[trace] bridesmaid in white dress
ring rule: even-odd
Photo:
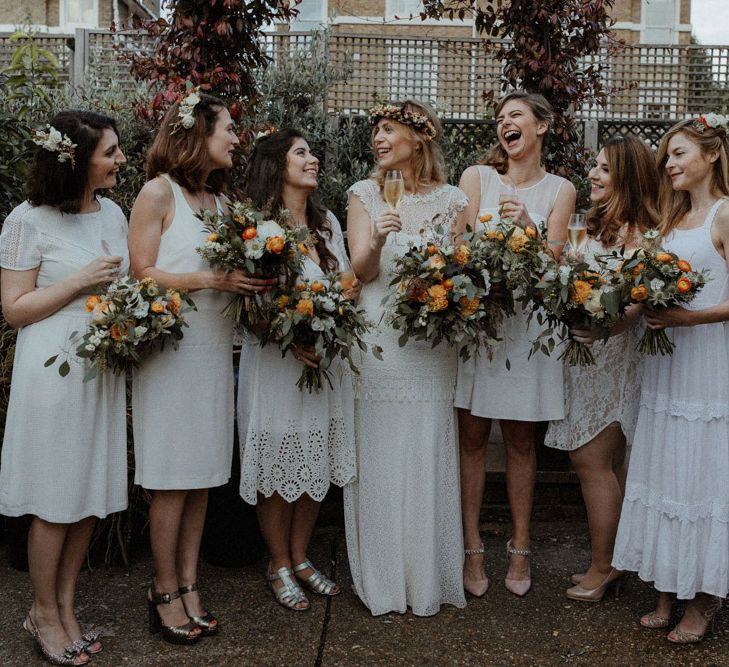
[[[456,350],[443,345],[433,349],[429,343],[410,341],[403,347],[398,346],[399,333],[381,320],[384,310],[381,301],[388,292],[393,259],[407,251],[408,243],[421,243],[438,223],[451,235],[465,230],[466,196],[456,188],[446,184],[438,140],[441,133],[439,121],[433,109],[419,102],[410,101],[372,110],[371,119],[376,123],[371,137],[378,162],[373,178],[356,183],[349,191],[348,236],[353,268],[364,284],[360,301],[371,321],[378,324],[371,341],[383,347],[383,361],[366,354],[355,382],[355,434],[358,460],[357,480],[345,488],[345,518],[349,560],[356,593],[374,615],[395,611],[404,613],[409,606],[416,615],[434,615],[443,604],[465,607],[462,581],[463,543],[460,522],[457,443],[453,400],[457,363]],[[383,178],[387,170],[400,170],[404,176],[405,194],[397,211],[390,210],[382,196]]]
[[[666,638],[673,643],[696,643],[705,637],[714,615],[729,591],[729,139],[729,120],[713,115],[683,122],[672,127],[662,139],[658,154],[661,187],[663,247],[690,262],[695,269],[709,270],[710,280],[689,305],[644,314],[650,328],[667,330],[676,347],[672,355],[646,357],[644,361],[640,407],[627,478],[626,491],[616,541],[613,565],[620,570],[636,571],[642,580],[652,582],[658,593],[657,609],[640,619],[646,628],[667,628],[674,599],[688,600],[682,619]]]
[[[93,112],[65,111],[55,116],[49,124],[76,147],[59,149],[52,141],[37,149],[29,181],[29,201],[17,207],[5,220],[0,238],[0,256],[3,316],[18,332],[0,468],[0,513],[9,516],[34,515],[27,546],[34,601],[23,627],[31,633],[45,657],[54,664],[82,665],[102,649],[97,632],[82,632],[74,612],[75,584],[88,547],[95,519],[127,508],[125,377],[107,373],[85,384],[83,363],[69,359],[71,371],[62,379],[55,368],[44,368],[45,359],[72,348],[68,341],[72,331],[83,332],[90,321],[84,305],[88,295],[128,270],[127,221],[117,205],[95,193],[115,187],[119,167],[125,163],[114,120]]]
[[[545,441],[547,446],[569,451],[571,462],[579,477],[586,506],[591,540],[592,560],[586,573],[572,576],[573,587],[566,591],[567,598],[597,602],[621,575],[612,568],[613,549],[624,489],[627,442],[631,442],[638,413],[640,387],[637,322],[642,308],[635,304],[620,322],[615,325],[609,339],[603,343],[598,332],[573,328],[571,335],[575,340],[592,345],[595,366],[564,366],[565,419],[550,422]],[[653,152],[642,140],[632,136],[617,136],[607,141],[590,172],[592,207],[586,215],[588,236],[583,259],[597,271],[602,267],[596,259],[624,247],[639,247],[644,232],[658,225],[658,176]]]
[[[485,457],[492,419],[499,419],[506,451],[506,481],[512,519],[512,536],[507,544],[508,570],[504,585],[513,593],[523,597],[531,587],[531,577],[528,559],[530,552],[529,528],[536,471],[534,432],[536,422],[563,418],[562,362],[538,353],[528,359],[532,341],[540,333],[535,319],[527,328],[527,316],[517,304],[517,313],[503,323],[503,342],[495,347],[492,360],[485,355],[459,364],[455,405],[458,409],[464,540],[466,548],[464,586],[469,593],[479,596],[485,594],[489,584],[484,567],[484,550],[479,531],[479,519],[485,480]],[[496,107],[498,144],[488,153],[482,165],[472,166],[464,171],[459,185],[469,198],[467,221],[476,226],[479,212],[490,213],[494,224],[501,219],[523,226],[546,222],[548,240],[553,253],[558,254],[565,239],[569,216],[574,210],[576,195],[574,187],[563,178],[546,172],[542,162],[545,138],[553,118],[552,108],[541,95],[517,91],[504,97]]]
[[[246,502],[256,505],[260,526],[271,556],[267,574],[276,600],[285,607],[297,611],[309,609],[310,604],[299,584],[321,595],[334,596],[342,590],[308,560],[307,549],[320,507],[331,483],[343,486],[355,478],[352,378],[347,367],[336,360],[331,366],[333,389],[326,385],[318,392],[301,391],[296,385],[304,364],[314,367],[318,360],[312,349],[297,349],[293,356],[282,357],[276,345],[261,348],[254,336],[247,336],[241,351],[238,402],[238,420],[241,449],[241,495]],[[304,280],[326,282],[326,273],[346,271],[349,266],[340,225],[335,216],[316,201],[314,194],[318,184],[319,163],[301,133],[292,129],[283,129],[257,141],[248,166],[245,191],[258,209],[276,211],[283,207],[290,212],[293,223],[308,226],[313,241],[301,275]],[[355,286],[347,295],[355,299],[360,288]]]
[[[150,509],[150,535],[156,575],[148,593],[151,632],[162,631],[163,638],[170,643],[194,644],[201,634],[214,634],[218,628],[217,620],[202,607],[197,590],[197,566],[209,488],[228,482],[232,457],[234,407],[232,353],[232,323],[220,315],[232,293],[253,295],[267,286],[266,281],[250,278],[238,270],[230,273],[214,272],[195,250],[205,240],[206,230],[194,211],[221,208],[220,194],[226,184],[234,150],[239,143],[229,112],[219,99],[199,93],[195,105],[188,102],[194,121],[191,127],[183,126],[179,103],[172,105],[147,156],[147,182],[139,194],[131,214],[129,241],[132,268],[136,277],[151,277],[162,285],[191,291],[198,311],[187,313],[185,334],[177,352],[170,347],[135,372],[133,387],[133,417],[136,469],[135,482],[154,492]]]

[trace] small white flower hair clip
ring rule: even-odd
[[[57,161],[60,163],[70,162],[73,170],[75,167],[75,149],[77,146],[67,135],[62,133],[54,127],[47,123],[45,130],[41,129],[34,129],[32,139],[35,144],[50,152],[57,153]]]
[[[178,118],[173,125],[173,134],[180,126],[187,130],[192,128],[195,124],[195,120],[194,111],[196,106],[201,100],[198,87],[194,87],[190,81],[186,81],[186,94],[179,99]]]
[[[729,131],[729,117],[720,114],[708,113],[699,116],[698,118],[693,121],[693,126],[699,133],[703,133],[707,129],[721,129],[725,132]]]

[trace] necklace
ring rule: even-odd
[[[210,193],[204,189],[200,191],[188,191],[194,198],[197,205],[197,210],[202,210],[206,208],[205,204],[207,198]],[[203,194],[201,198],[200,192]]]

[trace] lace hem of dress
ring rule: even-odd
[[[400,402],[410,403],[415,402],[455,401],[455,384],[446,386],[441,378],[428,379],[421,378],[410,380],[394,379],[386,374],[380,375],[368,374],[368,377],[354,376],[354,395],[356,400]]]
[[[680,503],[666,497],[655,489],[649,489],[642,485],[628,484],[626,488],[625,498],[626,502],[637,502],[650,509],[660,512],[671,519],[677,519],[681,521],[692,522],[709,518],[725,523],[729,523],[729,502],[720,502],[716,500],[692,504]]]
[[[629,421],[615,416],[614,418],[608,417],[600,425],[581,432],[572,430],[570,425],[555,431],[553,435],[548,433],[548,439],[545,437],[544,445],[551,448],[564,451],[573,451],[587,444],[608,428],[612,428],[619,427],[623,434],[627,438],[629,434],[625,432],[630,428],[634,427],[634,423],[625,423]]]
[[[641,394],[641,406],[657,413],[666,413],[672,416],[681,417],[691,421],[711,421],[717,419],[729,419],[729,405],[724,403],[715,401],[703,402],[692,402],[676,399],[672,399],[666,394],[649,391],[644,389]]]

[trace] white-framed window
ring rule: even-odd
[[[301,0],[303,1],[294,7],[298,10],[298,14],[291,22],[291,29],[295,31],[308,31],[321,29],[327,22],[327,0]]]
[[[437,98],[438,59],[438,45],[431,45],[418,42],[411,45],[401,43],[389,46],[388,50],[389,58],[389,87],[390,99],[402,100],[409,98],[432,102]]]
[[[409,18],[411,15],[416,16],[423,10],[423,4],[422,0],[386,0],[385,14],[387,18],[391,18],[395,17],[402,18]]]
[[[680,22],[680,0],[641,0],[641,42],[645,44],[660,44],[665,45],[677,43],[678,39],[678,26]]]
[[[60,0],[60,22],[62,27],[81,27],[94,28],[99,26],[99,13],[98,0]]]

